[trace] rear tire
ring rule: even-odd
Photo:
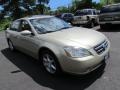
[[[95,24],[92,20],[90,23],[90,28],[92,28],[96,25]]]

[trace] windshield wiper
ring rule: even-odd
[[[50,33],[53,32],[57,32],[55,31],[47,31],[45,32],[40,33],[43,34]]]
[[[69,28],[73,28],[71,27],[62,27],[64,28],[60,28],[59,30],[68,29]]]

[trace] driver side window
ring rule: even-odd
[[[22,21],[20,29],[20,33],[22,31],[27,30],[31,31],[31,28],[28,22],[24,20],[25,21]]]

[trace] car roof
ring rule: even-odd
[[[92,9],[88,8],[90,9],[84,9],[78,10],[76,11],[88,10],[95,10],[97,9]]]
[[[104,6],[104,7],[108,7],[113,6],[120,5],[120,3],[116,3],[118,4],[112,4]]]
[[[39,18],[48,18],[53,17],[55,16],[45,15],[35,15],[31,16],[28,16],[23,18],[17,19],[18,20],[24,19],[27,20]],[[16,20],[15,20],[15,21],[16,21]]]
[[[81,9],[84,10],[97,10],[95,9],[87,8],[89,9]]]

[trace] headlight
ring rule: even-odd
[[[78,47],[74,47],[70,46],[72,47],[65,47],[64,49],[67,55],[67,56],[77,58],[81,58],[86,57],[92,55],[88,50],[83,48]]]

